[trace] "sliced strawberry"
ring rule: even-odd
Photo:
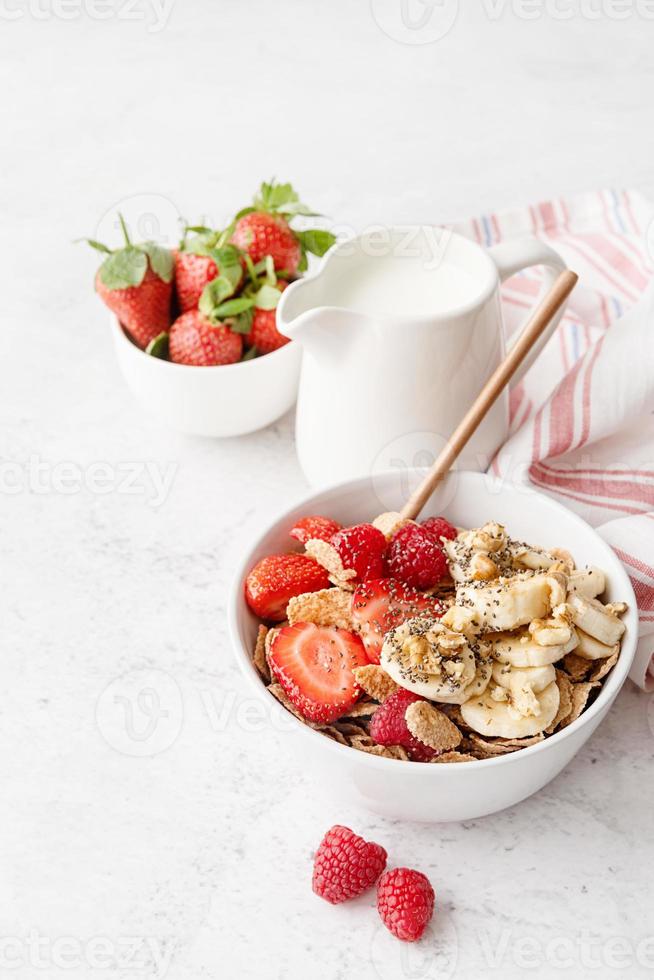
[[[355,634],[343,629],[300,622],[280,629],[272,641],[269,657],[270,667],[292,703],[305,718],[314,722],[331,723],[348,712],[357,701],[361,692],[354,677],[353,669],[366,664],[367,660],[362,642]]]
[[[435,617],[441,617],[446,609],[441,601],[418,591],[393,578],[368,581],[358,586],[353,595],[352,604],[352,618],[363,640],[369,662],[378,664],[385,634],[411,618],[425,613]]]
[[[317,539],[330,543],[333,535],[341,529],[341,525],[337,522],[329,518],[317,515],[301,518],[296,522],[289,532],[292,537],[304,544],[306,544],[308,540]]]
[[[245,583],[245,598],[254,613],[265,620],[279,622],[286,618],[286,607],[290,599],[295,596],[328,588],[331,584],[325,569],[307,555],[292,553],[266,556],[250,571]]]

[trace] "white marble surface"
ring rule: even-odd
[[[2,644],[0,867],[2,977],[43,977],[289,980],[563,977],[641,978],[654,971],[652,889],[652,704],[628,686],[608,720],[570,767],[543,792],[513,810],[474,823],[432,827],[400,825],[341,805],[279,750],[278,735],[259,719],[233,663],[225,631],[225,595],[244,539],[305,486],[294,457],[291,418],[248,438],[218,443],[176,436],[142,414],[117,373],[103,312],[90,289],[95,257],[70,240],[94,231],[102,214],[129,195],[160,194],[187,217],[222,217],[270,173],[294,179],[306,198],[342,224],[450,219],[470,212],[608,184],[630,185],[654,195],[653,22],[638,16],[524,20],[509,6],[493,21],[482,3],[467,4],[448,35],[434,44],[401,45],[381,32],[366,2],[175,0],[166,27],[152,32],[150,7],[119,3],[100,21],[90,1],[57,5],[15,0],[0,11],[2,273],[3,291],[1,552]],[[383,933],[369,897],[336,910],[313,898],[308,887],[311,853],[325,829],[338,820],[386,844],[394,861],[421,867],[436,883],[439,910],[430,942],[409,951]],[[142,742],[152,700],[134,703],[135,692],[150,688],[168,713]],[[163,501],[155,507],[153,475],[169,480]],[[136,467],[136,492],[126,492],[126,463]],[[127,937],[137,937],[138,961],[127,964]],[[136,711],[131,739],[123,723],[129,703]]]

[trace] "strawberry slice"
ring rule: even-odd
[[[438,617],[443,615],[445,608],[441,601],[418,591],[393,578],[385,578],[366,582],[358,586],[353,595],[352,604],[352,618],[362,637],[369,663],[378,664],[385,634],[409,619],[422,614]]]
[[[291,702],[304,717],[314,722],[331,723],[348,712],[357,701],[361,693],[353,674],[353,669],[368,663],[362,641],[354,634],[344,629],[332,627],[320,627],[312,623],[301,622],[279,629],[272,642],[269,655],[269,662],[272,670]]]
[[[296,522],[289,532],[292,537],[304,544],[311,539],[318,539],[330,543],[333,536],[341,529],[341,525],[336,521],[326,517],[318,515],[314,515],[301,518]]]
[[[254,613],[263,619],[275,622],[285,620],[287,604],[292,597],[329,588],[331,584],[326,570],[310,557],[302,554],[289,553],[269,556],[262,559],[250,572],[245,583],[245,596],[248,604]]]

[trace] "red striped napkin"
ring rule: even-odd
[[[491,471],[514,481],[525,479],[571,508],[592,524],[615,550],[630,575],[639,606],[640,640],[631,678],[646,691],[654,688],[654,206],[635,191],[603,190],[501,213],[485,215],[458,225],[457,229],[486,247],[515,236],[535,235],[553,247],[581,277],[561,324],[532,369],[511,394],[511,428],[509,438],[491,463]],[[530,270],[509,280],[503,288],[508,333],[518,326],[541,287],[538,271]]]

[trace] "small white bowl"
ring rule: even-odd
[[[609,599],[627,601],[629,608],[624,618],[626,627],[619,662],[605,681],[597,699],[573,724],[538,744],[503,757],[475,762],[432,765],[381,758],[338,744],[291,717],[266,690],[250,660],[259,624],[244,601],[243,582],[250,568],[265,554],[288,551],[292,541],[287,532],[300,515],[322,514],[346,523],[369,521],[383,510],[400,509],[406,493],[396,472],[339,484],[313,493],[273,522],[245,554],[235,579],[229,605],[229,628],[237,659],[253,690],[265,701],[276,728],[285,733],[303,771],[312,773],[334,794],[389,817],[428,822],[472,819],[501,810],[532,795],[558,774],[584,744],[607,713],[626,678],[634,656],[638,629],[637,604],[628,576],[610,547],[579,517],[543,494],[475,473],[452,473],[429,502],[422,516],[444,513],[457,526],[476,527],[491,519],[505,524],[513,537],[547,547],[559,546],[571,551],[579,565],[594,564],[606,571]]]
[[[149,413],[176,430],[193,435],[215,437],[238,436],[263,428],[273,422],[290,409],[296,400],[302,351],[300,345],[291,342],[278,350],[250,361],[211,367],[200,367],[169,362],[146,354],[129,339],[116,317],[112,315],[111,320],[115,348],[120,368],[131,391]]]

